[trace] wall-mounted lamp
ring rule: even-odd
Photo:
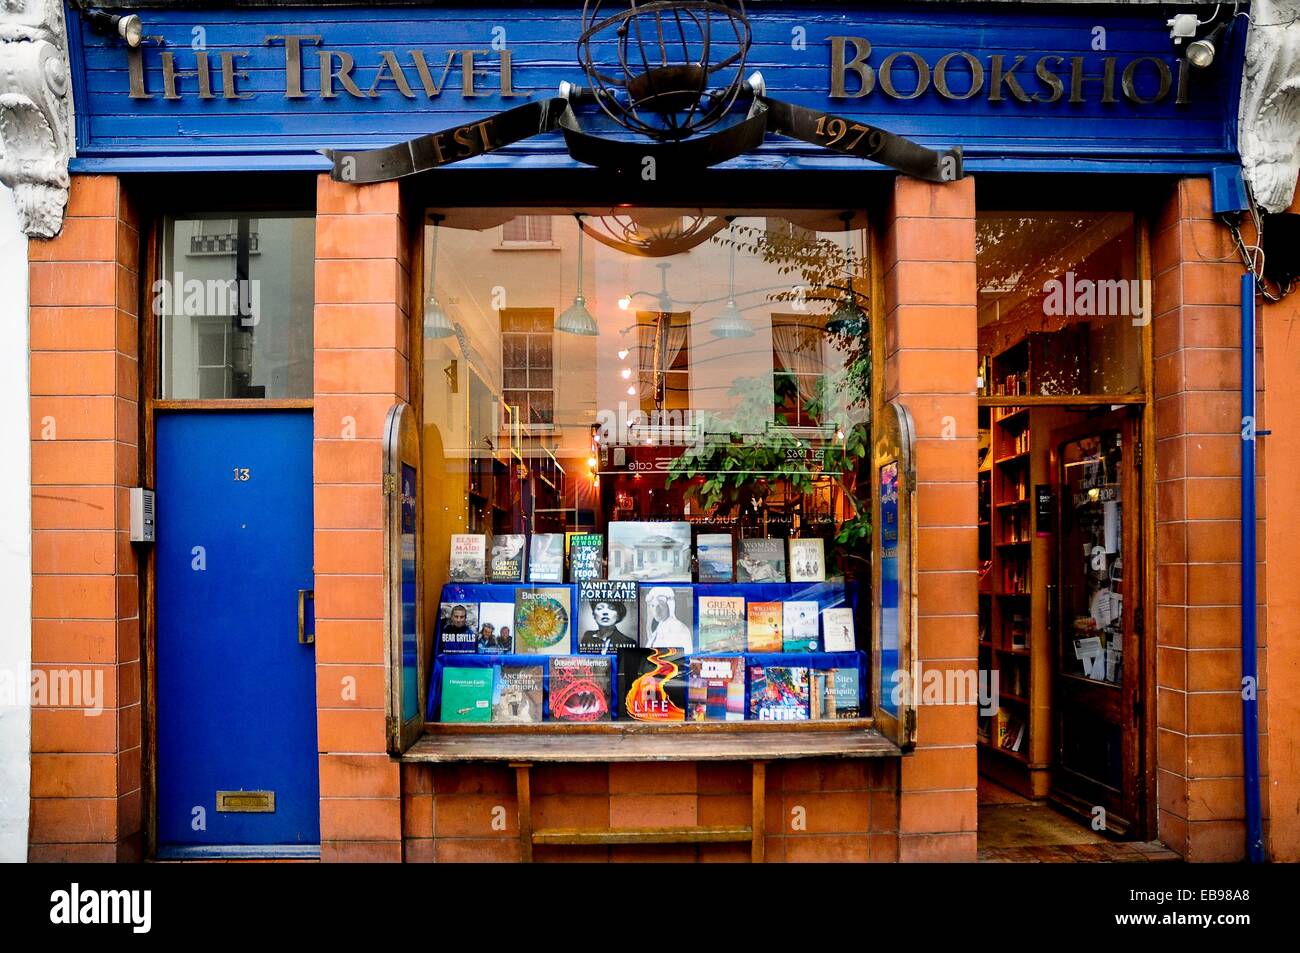
[[[1184,40],[1190,40],[1183,54],[1190,64],[1199,68],[1209,67],[1213,62],[1217,52],[1222,46],[1227,32],[1232,22],[1231,16],[1219,23],[1203,38],[1195,39],[1198,30],[1213,23],[1218,11],[1217,5],[1213,16],[1202,22],[1194,13],[1178,14],[1168,20],[1166,25],[1170,28],[1170,36],[1176,46],[1180,46]]]
[[[1210,66],[1213,62],[1218,48],[1222,46],[1230,21],[1224,21],[1217,26],[1204,38],[1196,40],[1189,44],[1186,51],[1186,58],[1193,66],[1204,68]]]
[[[84,8],[83,14],[92,29],[101,35],[118,36],[131,48],[139,47],[143,39],[143,25],[140,17],[134,14],[122,15],[112,14],[97,8]]]

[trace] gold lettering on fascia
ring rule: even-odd
[[[382,50],[367,64],[358,64],[351,53],[323,48],[320,34],[278,34],[265,37],[264,46],[282,49],[283,97],[290,100],[301,99],[378,98],[385,89],[393,89],[405,99],[438,99],[448,88],[448,83],[466,99],[496,94],[505,99],[528,96],[514,88],[512,55],[510,50],[450,49],[433,61],[423,50]],[[191,95],[203,100],[252,98],[252,92],[240,92],[240,82],[248,80],[247,70],[238,68],[237,59],[249,57],[249,51],[223,51],[217,54],[180,48],[159,53],[162,99],[175,100]],[[127,50],[130,99],[154,99],[158,85],[151,85],[142,47]],[[320,79],[319,92],[309,92],[305,85],[304,55],[313,55]],[[495,90],[487,88],[494,71],[488,68],[493,57],[497,59],[499,81]],[[373,80],[364,88],[357,82],[357,75],[369,76],[373,70]]]
[[[1110,55],[1101,58],[1100,75],[1088,75],[1086,57],[1044,53],[1037,55],[992,53],[983,58],[969,51],[952,51],[932,63],[917,51],[892,51],[874,66],[871,61],[874,47],[866,37],[830,36],[831,53],[829,95],[833,99],[860,99],[878,92],[898,100],[916,100],[932,87],[940,97],[954,101],[969,100],[981,96],[990,102],[1055,103],[1065,98],[1073,105],[1092,99],[1110,105],[1122,98],[1137,105],[1152,105],[1168,98],[1172,90],[1175,104],[1188,103],[1188,63],[1180,57],[1174,69],[1166,59],[1151,55],[1124,57]]]

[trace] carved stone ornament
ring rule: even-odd
[[[0,181],[14,191],[20,227],[30,237],[52,238],[60,232],[69,189],[68,160],[73,151],[72,106],[63,6],[60,0],[0,0]]]
[[[1239,141],[1244,173],[1258,205],[1272,213],[1282,212],[1291,205],[1300,173],[1300,0],[1254,0],[1250,8],[1251,23],[1248,34],[1244,78],[1239,118]]]

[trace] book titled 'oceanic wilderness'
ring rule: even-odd
[[[612,675],[611,658],[595,656],[558,656],[549,660],[549,711],[552,720],[579,722],[611,721]]]

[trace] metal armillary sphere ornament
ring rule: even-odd
[[[578,59],[604,112],[625,128],[664,141],[679,141],[720,122],[735,102],[743,85],[745,60],[751,41],[751,31],[742,0],[626,0],[626,8],[612,14],[615,3],[602,0],[585,0],[582,17],[582,32],[578,41]]]

